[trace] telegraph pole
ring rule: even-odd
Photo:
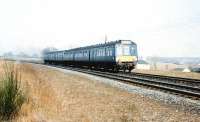
[[[105,43],[107,43],[107,35],[105,35]]]

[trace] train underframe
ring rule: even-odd
[[[119,63],[115,62],[95,62],[79,61],[57,61],[49,60],[45,60],[44,63],[46,64],[61,65],[65,66],[82,67],[92,69],[106,71],[118,72],[122,70],[124,72],[128,71],[129,72],[135,68],[136,64],[135,62],[123,62]]]

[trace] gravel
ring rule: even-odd
[[[149,98],[152,99],[153,99],[168,105],[173,105],[171,106],[176,107],[177,110],[183,110],[188,111],[194,114],[200,114],[200,101],[198,100],[194,100],[171,94],[165,93],[161,91],[158,91],[150,89],[140,87],[128,84],[114,80],[109,79],[97,76],[95,76],[78,72],[77,71],[73,71],[59,68],[48,66],[47,67],[55,69],[65,73],[70,73],[85,76],[91,79],[96,80],[99,82],[104,83],[110,85],[114,87],[116,87],[129,92],[130,93],[136,93]]]

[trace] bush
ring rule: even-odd
[[[21,86],[21,78],[19,70],[12,64],[5,63],[3,69],[4,67],[4,72],[3,77],[0,81],[0,114],[1,120],[7,120],[12,118],[17,114],[25,100],[25,97],[22,91]]]

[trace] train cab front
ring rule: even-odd
[[[137,45],[133,42],[128,40],[126,41],[121,41],[121,43],[116,44],[116,62],[118,70],[123,70],[125,72],[128,70],[130,73],[132,69],[134,69],[137,63],[138,58],[137,53]]]

